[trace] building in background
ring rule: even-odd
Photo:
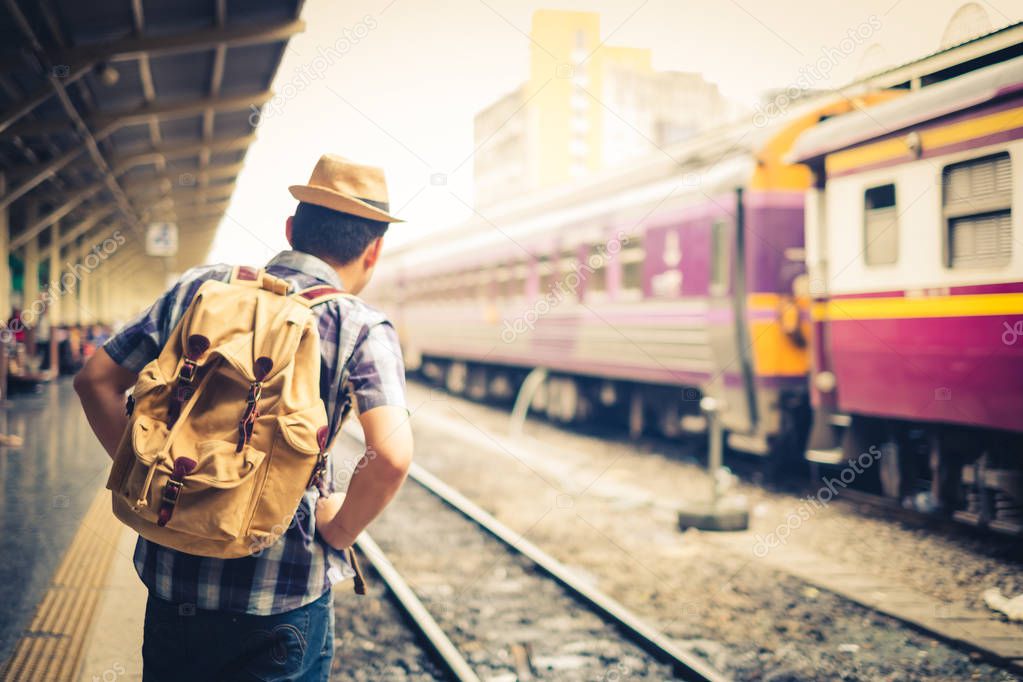
[[[474,163],[476,205],[488,206],[529,191],[566,182],[650,152],[727,119],[733,109],[716,87],[698,74],[653,71],[650,49],[604,45],[601,40],[599,13],[539,10],[532,17],[529,78],[526,82],[476,115],[474,129],[475,156]]]

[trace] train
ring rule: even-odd
[[[1018,38],[1005,47],[1003,33],[997,50],[962,45],[963,58],[949,68],[947,53],[834,94],[808,98],[765,120],[727,125],[581,182],[512,200],[466,223],[391,251],[370,295],[394,317],[409,369],[471,398],[513,399],[535,367],[546,371],[529,400],[534,409],[559,422],[620,421],[634,437],[651,430],[669,438],[707,433],[706,398],[712,397],[730,449],[762,457],[778,470],[808,461],[815,468],[846,468],[867,453],[879,453],[856,483],[877,494],[1000,530],[1020,532],[1023,503],[1023,258],[1019,175],[1013,175],[1023,152],[1023,65]]]
[[[925,506],[950,511],[964,520],[1016,532],[1023,526],[1023,212],[1023,59],[1017,57],[877,106],[823,122],[799,138],[790,159],[812,168],[815,180],[806,208],[807,264],[812,300],[812,373],[810,384],[815,417],[807,455],[813,461],[839,465],[874,445],[880,452],[877,480],[886,498],[922,497]]]

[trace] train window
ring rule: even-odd
[[[489,296],[492,272],[489,268],[482,268],[476,272],[474,286],[475,290],[473,294],[474,298],[480,299],[484,299]]]
[[[710,286],[713,293],[722,293],[727,290],[730,257],[729,248],[729,231],[730,225],[725,219],[717,219],[712,226],[711,237]]]
[[[548,256],[541,256],[538,262],[539,286],[539,292],[541,296],[545,295],[551,291],[554,286],[557,275],[555,265]]]
[[[603,292],[607,289],[607,264],[608,256],[605,245],[602,241],[600,244],[594,245],[590,249],[589,254],[583,266],[583,271],[586,277],[586,290],[587,294]]]
[[[895,185],[890,183],[866,189],[864,197],[864,260],[867,265],[885,265],[897,263],[898,257],[899,227]]]
[[[641,236],[634,236],[629,238],[627,245],[621,252],[620,256],[622,267],[621,287],[623,291],[638,291],[642,289],[642,279],[644,256]]]
[[[525,263],[518,263],[511,268],[511,276],[508,283],[507,297],[512,299],[517,298],[525,297],[525,289],[528,272],[527,267]]]
[[[495,269],[494,274],[494,287],[495,297],[500,300],[509,298],[509,283],[510,275],[509,268],[505,266],[500,266]]]
[[[946,265],[952,268],[988,268],[1005,266],[1010,262],[1012,251],[1012,168],[1009,153],[1001,153],[946,166],[942,175]]]

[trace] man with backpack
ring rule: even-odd
[[[385,316],[355,297],[369,281],[380,255],[383,235],[391,221],[383,172],[327,154],[318,161],[309,183],[289,188],[299,204],[285,231],[292,250],[283,251],[261,269],[223,265],[200,266],[191,270],[149,308],[105,343],[74,379],[89,424],[114,461],[109,480],[115,515],[140,533],[133,561],[148,591],[143,650],[144,678],[147,682],[223,680],[328,680],[333,653],[332,583],[354,576],[357,592],[362,583],[351,547],[359,533],[385,508],[401,486],[413,456],[404,389],[404,368],[395,331]],[[368,448],[343,495],[333,490],[348,472],[335,472],[327,452],[354,398]]]

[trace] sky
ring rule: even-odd
[[[850,53],[829,60],[834,66],[812,85],[834,88],[887,65],[901,64],[939,49],[944,29],[964,0],[562,0],[555,4],[517,0],[446,0],[442,3],[417,0],[307,0],[303,13],[307,31],[291,40],[272,88],[278,94],[264,109],[253,144],[208,260],[259,265],[286,246],[283,223],[297,205],[286,187],[306,182],[319,155],[329,152],[386,169],[392,212],[408,221],[391,227],[384,244],[393,246],[459,223],[472,215],[473,115],[522,83],[527,76],[531,14],[545,8],[600,12],[602,36],[609,44],[651,48],[655,69],[698,72],[738,103],[752,108],[764,92],[805,81],[807,71],[823,56],[851,46],[850,31],[860,36]],[[1023,3],[1018,0],[983,0],[979,2],[993,29],[1023,20]]]

